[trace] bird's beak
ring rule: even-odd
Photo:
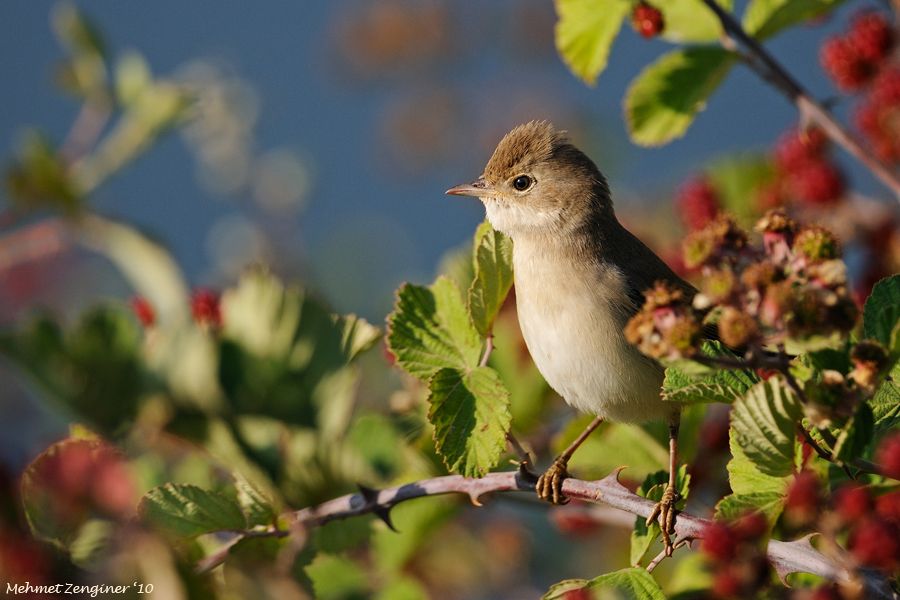
[[[471,196],[480,198],[490,196],[492,193],[492,189],[482,177],[470,183],[458,185],[449,189],[445,193],[449,195]]]

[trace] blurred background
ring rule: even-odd
[[[553,45],[554,9],[547,1],[408,0],[319,2],[274,2],[248,9],[243,2],[84,3],[114,56],[133,49],[142,54],[154,74],[210,83],[204,122],[166,139],[97,192],[94,202],[99,211],[134,223],[169,247],[193,283],[220,287],[249,261],[264,259],[282,273],[310,279],[334,307],[380,321],[391,307],[393,291],[402,280],[428,280],[443,253],[465,241],[484,214],[477,202],[444,197],[444,189],[478,175],[499,138],[514,125],[530,119],[548,118],[586,148],[611,181],[618,208],[625,219],[651,205],[663,220],[676,185],[710,159],[725,152],[764,149],[797,119],[795,109],[746,69],[736,69],[685,137],[659,149],[640,148],[627,141],[620,102],[629,81],[670,43],[644,39],[626,27],[615,43],[612,60],[595,88],[586,87],[564,67]],[[0,39],[0,75],[7,83],[0,120],[0,141],[9,156],[26,126],[37,124],[54,140],[63,140],[78,110],[78,103],[59,94],[56,67],[63,55],[50,23],[49,2],[7,2],[0,9],[4,31]],[[40,302],[71,310],[102,293],[125,293],[105,266],[61,250],[52,259],[66,267],[38,282],[34,270],[4,270],[0,320],[7,322],[22,309]],[[770,43],[772,51],[820,98],[834,92],[816,60],[820,41],[863,2],[851,2],[830,20],[798,28]],[[864,191],[873,187],[865,174],[850,168],[855,188]],[[3,235],[11,235],[22,223],[2,221]]]

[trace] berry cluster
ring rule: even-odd
[[[823,67],[840,90],[847,92],[853,92],[861,89],[877,74],[882,64],[889,55],[894,42],[894,33],[889,22],[882,14],[874,12],[865,12],[856,16],[851,23],[850,29],[845,34],[831,37],[821,47],[820,58]]]
[[[840,169],[830,157],[830,146],[824,133],[819,128],[791,129],[780,137],[773,152],[774,178],[759,191],[758,203],[763,210],[783,205],[791,200],[795,200],[805,205],[812,206],[830,205],[840,200],[846,191],[845,179]]]
[[[836,489],[828,501],[818,477],[810,471],[800,471],[788,486],[785,502],[784,522],[787,527],[796,530],[816,530],[848,549],[846,559],[850,568],[880,569],[889,574],[900,568],[900,491],[894,491],[875,496],[874,490],[855,482],[846,483]]]
[[[866,96],[856,110],[855,117],[856,125],[865,136],[877,156],[885,162],[895,164],[900,163],[900,67],[893,65],[883,69],[874,80]]]
[[[705,528],[700,548],[714,574],[711,592],[714,598],[751,598],[769,582],[770,566],[766,558],[765,545],[768,524],[765,517],[756,511],[730,522],[714,521]]]
[[[856,321],[857,309],[847,290],[845,265],[841,259],[837,241],[828,231],[817,227],[800,228],[782,212],[770,211],[756,224],[763,237],[762,248],[751,246],[745,233],[729,218],[720,216],[702,229],[692,232],[684,241],[684,261],[687,267],[700,271],[703,276],[700,293],[690,299],[688,292],[660,282],[647,292],[644,306],[629,322],[625,331],[627,339],[648,355],[662,360],[695,355],[705,327],[717,323],[720,340],[734,348],[784,342],[787,338],[804,339],[810,336],[850,330]]]
[[[199,325],[218,329],[222,324],[222,319],[220,305],[220,295],[216,292],[202,287],[193,292],[190,301],[191,312],[194,320]],[[157,316],[153,305],[145,298],[141,296],[136,296],[131,299],[130,304],[135,315],[141,324],[146,328],[151,328],[156,324]]]
[[[659,9],[645,1],[641,1],[637,3],[632,12],[632,24],[635,30],[644,38],[652,38],[658,36],[663,32],[665,25],[663,15]]]

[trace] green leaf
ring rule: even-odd
[[[341,347],[347,361],[351,361],[363,352],[373,347],[381,337],[381,330],[354,314],[349,314],[344,316],[336,317],[336,322],[341,331]]]
[[[759,209],[756,201],[757,191],[764,184],[774,180],[775,172],[772,160],[766,155],[754,153],[741,153],[713,160],[704,171],[715,188],[725,210],[730,215],[734,216],[741,225],[751,228],[759,217]]]
[[[664,55],[643,70],[633,81],[625,96],[625,115],[631,139],[639,145],[650,146],[662,145],[682,136],[687,130],[698,111],[702,110],[707,100],[727,75],[735,60],[734,53],[715,47],[691,47],[673,51]]]
[[[875,431],[875,418],[872,408],[867,404],[861,404],[854,415],[848,420],[838,435],[832,451],[833,458],[843,461],[849,461],[855,458],[862,456],[868,445],[872,442]]]
[[[655,520],[648,528],[645,517],[636,517],[634,529],[631,534],[631,544],[630,563],[634,566],[638,566],[651,545],[661,533],[661,528]],[[647,476],[637,492],[638,495],[657,502],[661,500],[667,486],[669,474],[665,471],[658,471]],[[687,465],[681,465],[676,475],[676,489],[680,497],[680,506],[687,498],[689,493],[690,477],[687,473]]]
[[[773,476],[787,476],[793,471],[793,464],[796,424],[801,419],[801,409],[794,395],[780,379],[775,377],[757,384],[742,398],[735,402],[731,415],[731,426],[735,434],[737,443],[748,458],[762,473]]]
[[[510,425],[509,394],[496,372],[487,367],[478,367],[468,372],[447,368],[437,371],[429,382],[429,420],[434,426],[434,437],[437,450],[449,470],[467,476],[480,477],[497,464],[505,446],[505,437]]]
[[[141,334],[132,316],[119,308],[98,306],[85,313],[70,331],[63,333],[57,324],[48,318],[38,318],[22,331],[9,334],[0,334],[0,352],[7,356],[36,381],[43,391],[98,431],[110,434],[120,433],[134,418],[147,381],[140,355]]]
[[[237,499],[246,520],[247,526],[251,527],[259,525],[271,525],[275,520],[277,515],[270,499],[266,498],[245,476],[238,472],[233,472],[232,474],[237,492]]]
[[[631,12],[632,4],[627,0],[555,0],[558,19],[555,29],[556,46],[560,56],[573,73],[589,85],[593,85],[601,72],[605,69],[612,44],[620,29],[625,18]]]
[[[570,469],[585,478],[600,478],[619,467],[627,464],[629,477],[640,478],[666,467],[668,459],[668,451],[656,438],[643,428],[628,424],[618,423],[605,423],[584,442],[579,451],[573,457],[569,464]],[[573,420],[553,442],[555,452],[560,452],[583,431],[592,418],[589,414]]]
[[[765,491],[761,492],[740,494],[731,494],[725,497],[717,503],[715,515],[717,519],[731,520],[742,516],[751,511],[759,511],[765,516],[770,527],[774,525],[783,510],[784,494],[776,491]]]
[[[761,40],[771,37],[784,29],[816,18],[825,14],[840,5],[844,0],[751,0],[746,9],[743,18],[743,26],[747,33]]]
[[[689,376],[677,368],[670,367],[666,369],[662,390],[662,396],[664,400],[685,404],[718,402],[730,404],[745,394],[760,379],[752,371],[723,369],[693,377]]]
[[[884,381],[876,392],[873,398],[869,402],[872,409],[874,422],[875,431],[879,434],[893,429],[900,425],[900,388],[892,381]]]
[[[428,288],[405,283],[400,289],[395,308],[388,318],[388,346],[398,363],[409,373],[425,382],[442,368],[453,368],[463,370],[476,366],[480,360],[482,343],[477,331],[472,325],[458,289],[451,279],[441,276]]]
[[[512,240],[502,233],[491,228],[486,220],[476,234],[474,251],[473,252],[475,277],[468,291],[468,310],[475,328],[484,338],[491,333],[494,320],[505,300],[513,281],[512,254]]]
[[[563,600],[567,597],[567,593],[574,590],[583,589],[589,592],[591,598],[598,600],[612,598],[623,600],[665,600],[665,595],[650,573],[642,568],[628,568],[602,575],[588,581],[582,580],[568,580],[556,584],[543,596],[543,600]]]
[[[696,43],[717,41],[721,37],[722,29],[720,22],[714,13],[706,7],[702,0],[667,0],[656,4],[663,14],[664,20],[664,29],[661,36],[666,40],[677,43]],[[717,2],[726,10],[731,10],[732,0],[721,0]]]
[[[305,570],[312,582],[316,600],[348,600],[368,597],[368,578],[361,566],[346,558],[324,554],[319,554]]]
[[[748,458],[738,441],[738,435],[733,424],[729,431],[729,444],[732,457],[727,466],[729,483],[732,491],[735,495],[743,495],[773,492],[783,496],[786,486],[786,476],[779,477],[764,473]]]
[[[900,319],[900,275],[893,275],[876,283],[865,303],[863,315],[863,337],[875,339],[891,351],[899,350],[893,346],[892,334]]]
[[[246,520],[237,501],[221,493],[202,489],[193,485],[168,483],[148,491],[141,501],[139,510],[143,517],[158,528],[180,537],[191,537],[218,531],[240,530],[246,527]]]

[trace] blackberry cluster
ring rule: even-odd
[[[830,38],[823,44],[820,53],[820,60],[824,68],[839,89],[846,92],[858,91],[871,81],[878,72],[882,64],[889,55],[894,43],[894,33],[889,22],[882,14],[875,12],[865,12],[856,16],[851,23],[850,29],[843,35],[837,35]]]

